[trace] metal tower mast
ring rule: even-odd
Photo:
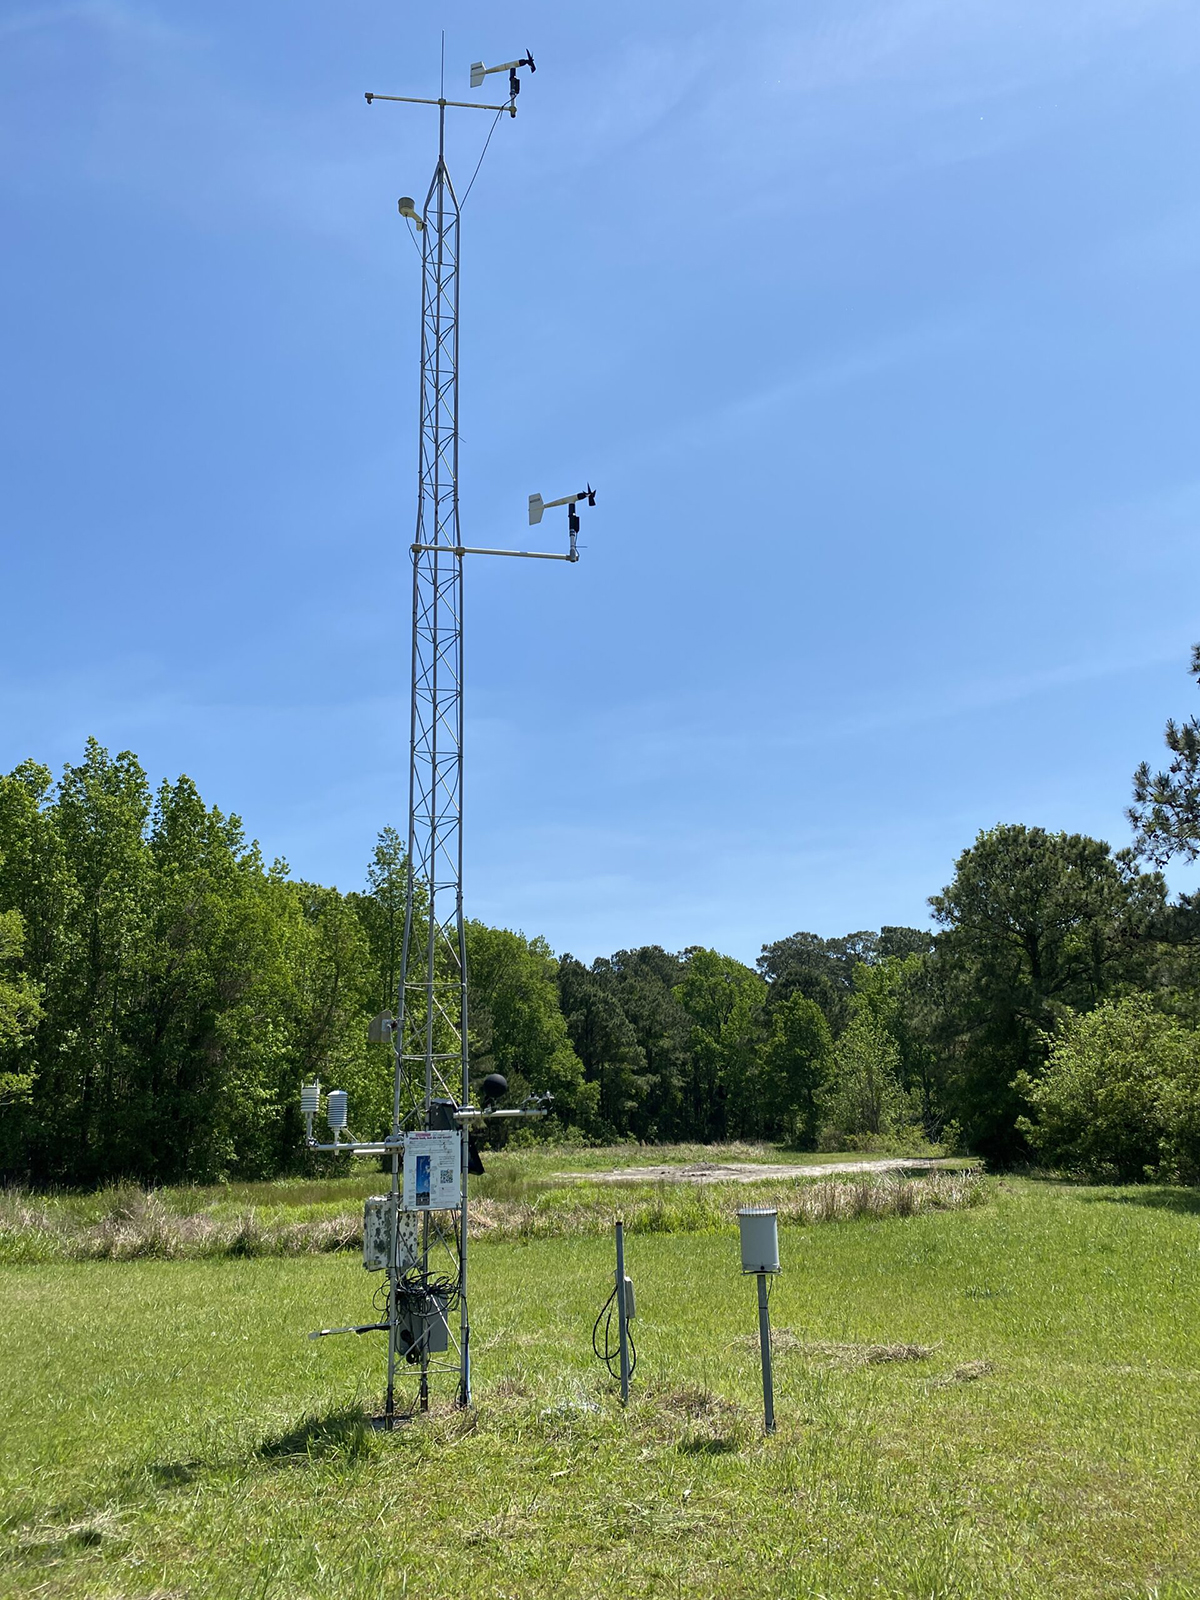
[[[515,116],[519,68],[535,69],[529,56],[496,67],[472,66],[473,88],[495,71],[509,74],[509,100],[501,105],[369,94],[365,97],[438,107],[438,158],[420,217],[410,199],[400,200],[400,213],[416,224],[421,236],[422,276],[419,502],[413,546],[409,807],[406,902],[396,1016],[377,1018],[371,1036],[392,1038],[395,1071],[391,1134],[379,1144],[338,1138],[346,1126],[345,1095],[328,1096],[333,1144],[318,1144],[311,1131],[321,1086],[310,1085],[301,1093],[310,1149],[391,1157],[391,1188],[384,1225],[387,1284],[386,1320],[357,1328],[320,1330],[318,1334],[387,1329],[388,1359],[384,1427],[394,1424],[397,1364],[420,1364],[419,1408],[428,1409],[431,1372],[455,1373],[460,1405],[471,1400],[470,1322],[467,1277],[469,1129],[486,1118],[545,1115],[544,1105],[502,1110],[472,1107],[469,1075],[467,969],[463,898],[463,558],[473,553],[577,561],[578,501],[596,499],[591,488],[549,503],[530,495],[529,523],[538,523],[547,506],[568,506],[569,551],[562,553],[478,549],[460,543],[458,484],[459,205],[445,157],[446,109],[459,106]],[[435,1131],[455,1136],[454,1169],[443,1174],[454,1201],[406,1198],[401,1172],[416,1143]],[[457,1305],[457,1333],[447,1314]]]
[[[413,554],[411,735],[407,890],[396,1020],[393,1137],[416,1112],[421,1126],[429,1128],[433,1101],[441,1098],[456,1107],[470,1105],[466,956],[462,885],[463,717],[463,561],[459,531],[458,462],[458,384],[459,206],[445,161],[445,104],[441,104],[437,163],[423,209],[419,498]],[[462,1200],[458,1241],[459,1399],[470,1402],[470,1372],[466,1226],[467,1123],[461,1125]],[[421,1245],[421,1272],[428,1278],[430,1247],[443,1242],[437,1216],[425,1215]],[[396,1353],[394,1332],[389,1342],[387,1411],[393,1410]],[[421,1406],[428,1405],[428,1352],[421,1350]],[[417,899],[424,891],[423,928],[419,927]],[[393,1191],[398,1188],[398,1159],[393,1155]]]

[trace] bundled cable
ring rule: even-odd
[[[614,1332],[613,1324],[616,1308],[618,1287],[615,1283],[609,1296],[597,1317],[592,1332],[592,1343],[595,1356],[606,1365],[611,1377],[619,1380],[620,1338],[619,1325],[615,1332],[616,1344],[613,1343]],[[626,1318],[626,1334],[629,1350],[629,1377],[633,1376],[637,1363],[637,1352],[630,1321]],[[600,1335],[603,1323],[603,1350],[600,1344]]]

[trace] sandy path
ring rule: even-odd
[[[683,1165],[657,1165],[590,1172],[556,1173],[555,1177],[566,1180],[609,1183],[686,1182],[705,1184],[726,1182],[785,1181],[793,1179],[840,1174],[865,1174],[919,1170],[958,1165],[954,1158],[877,1158],[857,1161],[811,1164],[708,1163],[700,1162]]]

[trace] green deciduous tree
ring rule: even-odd
[[[296,1097],[301,1077],[338,1078],[353,1091],[360,1128],[382,1132],[390,1102],[390,1064],[365,1045],[365,1020],[373,997],[374,971],[368,939],[347,898],[332,890],[289,882],[282,863],[266,871],[256,846],[246,844],[239,819],[205,806],[189,778],[161,786],[152,800],[143,770],[129,752],[113,758],[92,740],[81,764],[67,768],[56,787],[45,769],[26,762],[0,780],[0,910],[7,930],[24,925],[23,954],[9,936],[9,958],[23,969],[7,981],[40,996],[40,1011],[4,1043],[3,1072],[24,1081],[30,1092],[0,1120],[0,1169],[15,1176],[82,1183],[129,1177],[159,1182],[233,1174],[267,1176],[302,1160]]]
[[[38,986],[17,969],[23,955],[24,931],[21,916],[17,911],[0,912],[0,1107],[29,1102],[36,1074],[32,1063],[22,1058],[22,1048],[31,1037],[42,1014]]]
[[[870,931],[861,931],[838,938],[827,939],[813,933],[801,931],[763,947],[757,962],[758,971],[769,981],[771,1004],[782,1002],[795,993],[803,994],[820,1006],[835,1035],[848,1022],[856,967],[876,959],[879,937]]]
[[[897,1043],[870,1008],[858,1009],[834,1045],[828,1080],[818,1099],[823,1122],[822,1143],[826,1148],[848,1148],[864,1141],[892,1137],[913,1125],[912,1104],[899,1079],[900,1053]]]
[[[376,1012],[392,1011],[396,1008],[402,950],[408,873],[405,847],[395,827],[386,826],[379,832],[367,872],[367,889],[365,893],[352,893],[347,896],[366,932],[375,969],[374,1002]],[[423,885],[417,884],[414,909],[413,949],[423,950],[426,931],[425,913],[427,900]]]
[[[622,1137],[629,1129],[633,1115],[647,1094],[649,1077],[645,1056],[608,975],[593,971],[568,953],[558,961],[557,984],[561,1011],[573,1047],[583,1066],[585,1081],[595,1089],[594,1131],[610,1137]]]
[[[1156,1008],[1148,995],[1132,995],[1103,1002],[1089,1014],[1064,1016],[1053,1037],[1044,1074],[1036,1080],[1026,1075],[1017,1082],[1032,1111],[1020,1123],[1035,1151],[1052,1165],[1131,1182],[1156,1173],[1191,1183],[1200,1175],[1200,1034]]]
[[[920,1111],[923,1128],[929,1139],[940,1138],[947,1120],[945,1100],[945,1076],[930,1037],[931,1005],[931,970],[934,965],[927,952],[888,956],[869,967],[861,967],[856,974],[855,1008],[858,1013],[871,1015],[895,1042],[899,1053],[898,1072],[900,1083]]]
[[[74,1181],[93,1181],[111,1175],[110,1162],[125,1130],[112,1116],[139,1075],[140,1060],[124,1019],[140,1000],[149,948],[149,864],[144,835],[152,804],[145,773],[131,751],[114,757],[90,739],[82,764],[64,769],[54,805],[57,830],[72,883],[72,914],[62,933],[64,953],[47,1008],[37,1097],[53,1118],[39,1127],[38,1155],[48,1160],[51,1139],[58,1163],[67,1158]]]
[[[961,1124],[971,1146],[1001,1160],[1018,1154],[1023,1146],[1015,1123],[1020,1106],[1012,1083],[1019,1072],[1037,1073],[1044,1059],[1044,1037],[1064,1008],[1087,1011],[1120,985],[1137,980],[1151,959],[1147,937],[1165,907],[1165,886],[1159,874],[1138,874],[1099,840],[1010,824],[985,832],[959,857],[953,882],[930,902],[942,928],[934,960],[938,973],[941,1012],[931,1038],[946,1064],[947,1109]]]
[[[766,1036],[765,1009],[767,986],[763,978],[741,963],[712,949],[694,948],[686,951],[686,968],[673,996],[693,1020],[691,1043],[692,1069],[691,1096],[698,1137],[723,1138],[733,1135],[756,1136],[766,1131],[767,1110],[761,1074],[762,1054]]]
[[[689,1051],[693,1020],[672,992],[686,971],[686,959],[656,946],[647,946],[595,960],[590,971],[615,999],[629,1025],[646,1067],[638,1076],[638,1100],[629,1113],[628,1130],[646,1141],[691,1135],[684,1095],[689,1078]]]
[[[599,1084],[585,1081],[584,1065],[574,1048],[559,1002],[558,967],[546,941],[471,921],[468,925],[468,965],[471,1013],[471,1059],[474,1072],[480,1076],[498,1070],[509,1080],[510,1094],[519,1100],[529,1093],[550,1093],[553,1098],[552,1127],[590,1129],[595,1125],[600,1096]]]
[[[803,1147],[812,1147],[819,1130],[818,1099],[830,1071],[832,1044],[829,1026],[819,1005],[797,991],[772,1009],[770,1033],[765,1046],[763,1084],[769,1130]]]

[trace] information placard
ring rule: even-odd
[[[460,1203],[461,1136],[453,1131],[418,1131],[405,1134],[404,1148],[402,1206],[407,1211],[456,1209]]]

